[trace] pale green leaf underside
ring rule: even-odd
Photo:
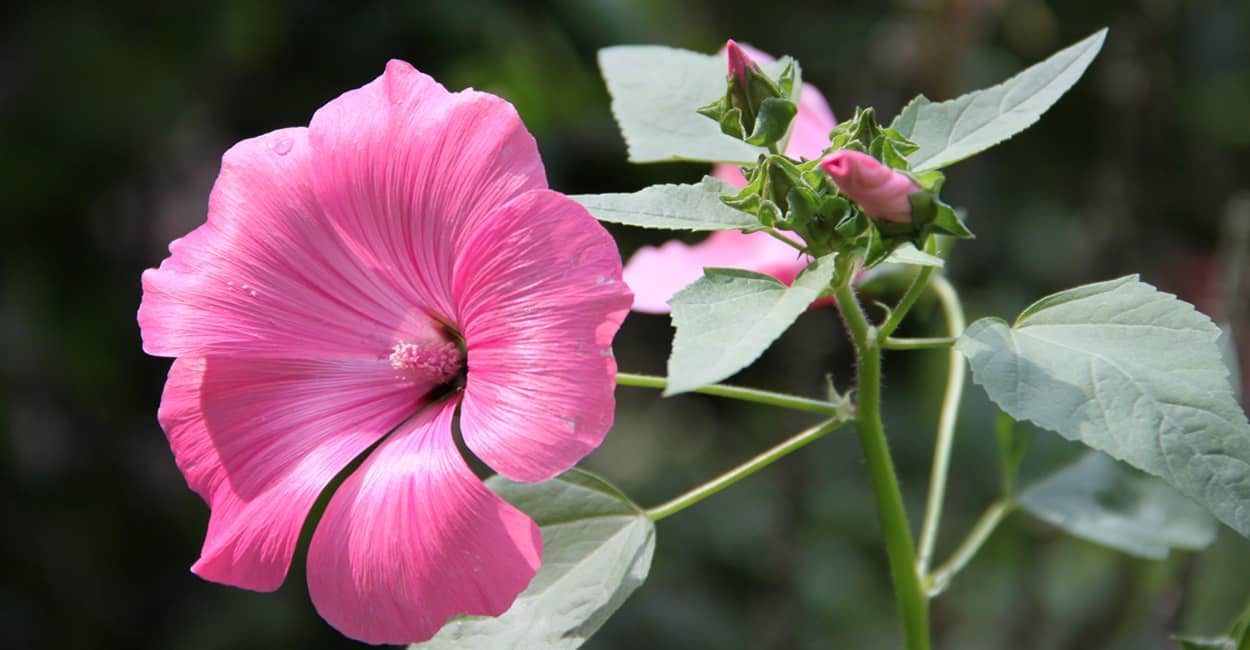
[[[913,172],[938,169],[967,158],[999,143],[1028,128],[1065,93],[1074,85],[1101,49],[1107,30],[1103,29],[996,86],[973,92],[949,101],[933,103],[922,95],[911,101],[894,120],[892,127],[916,143],[919,148],[907,157]]]
[[[1209,546],[1216,537],[1216,523],[1208,512],[1158,479],[1144,474],[1099,452],[1089,452],[1076,462],[1024,491],[1019,499],[1023,509],[1075,536],[1141,557],[1164,559],[1172,548],[1195,550]]]
[[[904,264],[918,266],[930,266],[940,268],[944,266],[944,260],[940,257],[928,253],[920,250],[910,243],[904,243],[893,250],[883,263],[889,263]]]
[[[591,474],[574,469],[553,480],[538,484],[516,483],[497,476],[487,480],[487,486],[535,520],[541,528],[543,540],[543,564],[536,577],[506,613],[496,618],[468,616],[453,619],[430,641],[409,646],[409,650],[495,650],[499,648],[547,648],[569,650],[581,646],[647,577],[655,544],[654,525],[642,511],[607,482]]]
[[[723,380],[754,362],[827,288],[834,274],[834,255],[815,261],[788,287],[770,276],[746,270],[707,268],[702,277],[678,293],[669,301],[676,333],[668,366],[668,386],[664,395],[674,395]]]
[[[1234,340],[1234,334],[1230,324],[1220,324],[1221,334],[1219,341],[1221,352],[1230,372],[1230,381],[1234,394],[1242,394],[1241,373],[1238,349]]]
[[[721,180],[708,176],[700,184],[677,185],[673,184],[655,185],[633,193],[621,193],[576,195],[571,197],[580,203],[596,218],[602,221],[646,228],[701,231],[739,229],[759,226],[758,220],[752,215],[726,205],[720,198],[725,195],[736,193],[736,189]]]
[[[1190,637],[1174,636],[1173,639],[1179,643],[1182,650],[1238,650],[1236,643],[1233,639],[1226,637]]]
[[[724,134],[716,122],[696,112],[698,108],[722,96],[726,89],[727,61],[721,57],[661,46],[617,46],[600,49],[598,58],[601,71],[612,99],[611,108],[627,145],[629,161],[639,163],[682,160],[716,162],[754,163],[766,149],[750,145]],[[781,75],[786,59],[760,65],[774,79]],[[795,88],[801,87],[801,80],[796,80]]]
[[[1230,388],[1228,373],[1216,341],[1221,331],[1193,307],[1131,276],[1076,288],[1047,297],[1025,310],[1013,327],[998,319],[982,319],[970,325],[956,346],[969,359],[976,381],[1003,410],[1018,420],[1028,420],[1160,477],[1244,536],[1250,536],[1250,427]]]

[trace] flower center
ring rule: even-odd
[[[415,379],[424,380],[436,385],[441,385],[449,382],[461,371],[464,365],[463,353],[454,341],[436,340],[414,343],[401,341],[393,347],[389,359],[393,368]]]

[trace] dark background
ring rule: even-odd
[[[480,0],[339,3],[228,1],[208,3],[66,2],[7,5],[0,13],[0,183],[5,228],[0,243],[0,644],[4,648],[344,648],[353,646],[318,619],[308,600],[299,557],[283,590],[266,596],[205,583],[187,572],[202,539],[207,510],[182,482],[154,416],[168,360],[143,356],[135,321],[141,271],[163,259],[167,242],[200,224],[221,153],[240,138],[307,121],[317,106],[377,76],[390,56],[406,59],[450,87],[487,89],[514,102],[540,144],[553,188],[572,193],[633,190],[653,182],[694,180],[705,170],[697,165],[629,166],[593,61],[598,47],[653,42],[711,52],[732,36],[774,53],[795,55],[841,117],[870,104],[887,117],[918,91],[940,100],[997,81],[1104,26],[1112,27],[1106,46],[1085,78],[1029,132],[948,172],[947,197],[967,210],[978,239],[960,244],[948,270],[964,294],[970,316],[1011,315],[1043,293],[1134,272],[1243,329],[1250,292],[1234,287],[1235,223],[1250,221],[1250,4],[1243,0],[976,0],[865,2],[551,0],[522,3]],[[698,507],[661,523],[651,579],[589,645],[593,648],[897,648],[899,637],[865,471],[853,435],[839,433]],[[1250,544],[1226,530],[1210,552],[1151,562],[1127,558],[1016,515],[933,608],[938,648],[1167,648],[1169,631],[1217,632],[1241,607],[1250,591]],[[586,464],[649,506],[714,475],[809,422],[804,417],[691,396],[661,402],[653,392],[623,388],[616,429]],[[910,508],[919,519],[945,358],[941,352],[896,353],[886,362],[887,422]],[[851,374],[833,310],[811,312],[739,382],[817,395],[828,370],[845,387]],[[990,405],[971,387],[960,423],[941,555],[948,551],[996,490]],[[666,318],[631,316],[616,346],[623,370],[662,372],[670,331]],[[1051,433],[1038,432],[1025,476],[1047,473],[1075,452]],[[921,302],[909,334],[941,333],[935,306]],[[623,229],[616,231],[626,254],[657,236]]]

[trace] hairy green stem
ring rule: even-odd
[[[881,341],[881,345],[884,349],[899,350],[915,350],[949,348],[958,340],[954,337],[910,338],[902,338],[888,337]]]
[[[967,565],[1002,521],[1015,509],[1015,503],[1005,499],[1000,499],[989,506],[979,519],[963,542],[959,545],[950,558],[925,579],[925,588],[929,599],[938,596],[947,588],[955,575]]]
[[[930,648],[928,613],[928,602],[915,569],[915,551],[903,501],[884,430],[880,411],[881,355],[877,333],[867,321],[854,293],[846,282],[835,288],[835,296],[857,352],[857,404],[855,421],[865,456],[876,501],[898,608],[904,629],[907,650],[926,650]]]
[[[964,387],[966,374],[966,366],[961,353],[952,347],[948,353],[948,369],[945,394],[942,401],[935,441],[935,445],[925,515],[921,530],[916,571],[922,576],[927,574],[933,556],[942,514],[955,426]],[[949,281],[942,275],[936,275],[930,283],[941,304],[951,340],[957,339],[967,326],[962,306],[957,293]]]
[[[734,399],[830,416],[837,416],[845,413],[846,407],[826,401],[764,390],[721,384],[714,384],[695,389],[691,392]],[[616,373],[617,385],[657,389],[667,388],[667,378],[663,377],[630,373]]]
[[[878,329],[878,340],[885,340],[896,330],[915,303],[923,293],[936,268],[932,266],[923,266],[920,270],[907,290]],[[924,248],[926,252],[932,254],[936,253],[936,239],[931,236],[926,242]]]
[[[772,237],[794,248],[801,253],[806,251],[806,248],[801,244],[789,238],[774,228],[768,228],[763,231]]]
[[[798,449],[820,438],[844,424],[846,420],[830,419],[816,426],[804,430],[786,440],[716,478],[684,494],[646,511],[647,516],[654,521],[658,521],[698,503],[749,476]]]

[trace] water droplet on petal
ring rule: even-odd
[[[610,277],[604,276],[595,276],[594,283],[599,286],[602,286],[614,284],[614,279]]]
[[[269,143],[269,147],[278,155],[285,155],[290,152],[294,144],[293,139],[287,137],[283,137]]]

